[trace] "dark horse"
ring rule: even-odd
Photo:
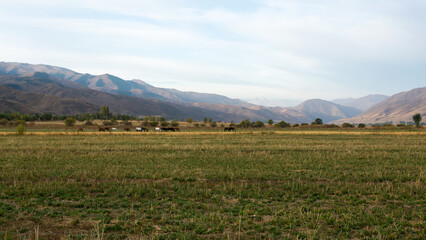
[[[236,132],[236,129],[233,127],[225,127],[224,129],[225,133],[227,131],[232,132],[230,131]]]
[[[171,127],[164,127],[160,129],[162,130],[160,131],[165,131],[166,132],[170,131],[175,132],[175,129]]]

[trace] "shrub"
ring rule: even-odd
[[[166,121],[161,121],[160,124],[162,127],[166,127],[170,125],[170,123]]]
[[[231,127],[235,127],[237,125],[233,122],[232,122],[228,125]]]
[[[343,123],[342,126],[344,128],[353,128],[354,126],[352,124],[348,123]]]
[[[264,127],[264,122],[260,121],[257,121],[252,123],[252,127]]]
[[[188,118],[187,121],[187,123],[192,124],[193,123],[193,119],[192,118]]]
[[[293,125],[293,127],[298,127],[300,125],[296,123],[296,124]]]
[[[179,122],[175,121],[172,121],[171,124],[171,126],[176,127],[180,126],[179,125]]]
[[[7,125],[9,121],[7,119],[3,118],[1,119],[0,120],[0,125],[4,125],[3,126]]]
[[[150,126],[154,127],[158,126],[158,122],[156,121],[151,121],[150,124]]]
[[[395,126],[399,127],[405,127],[406,125],[402,123],[400,123]]]
[[[123,125],[126,126],[132,126],[132,123],[127,120],[123,120]]]
[[[308,126],[310,124],[306,123],[301,123],[301,126]]]
[[[199,123],[194,123],[195,128],[196,127],[199,127]]]
[[[216,121],[213,121],[210,123],[211,127],[215,128],[213,127],[217,127],[217,122]]]
[[[285,128],[286,127],[290,127],[292,126],[288,123],[284,121],[282,121],[274,125],[277,127]]]
[[[109,121],[103,121],[103,125],[105,126],[109,126],[114,125],[113,122]]]
[[[89,125],[87,126],[94,125],[91,121],[87,121],[83,124],[85,125]]]
[[[66,118],[64,121],[64,122],[67,128],[68,127],[74,126],[75,122],[75,119],[73,118]]]
[[[17,126],[17,134],[20,135],[24,135],[24,134],[26,130],[24,125],[20,124]]]
[[[364,128],[367,126],[363,123],[359,123],[358,126],[358,128]]]

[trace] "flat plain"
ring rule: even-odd
[[[381,133],[303,132],[267,132],[221,133],[185,132],[177,133],[123,134],[66,133],[15,135],[0,135],[0,239],[177,239],[193,239],[198,238],[225,239],[425,239],[425,201],[426,135],[422,132]]]

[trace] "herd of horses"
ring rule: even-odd
[[[176,127],[157,127],[153,130],[159,132],[173,132],[180,131],[180,129]],[[101,127],[99,127],[98,130],[100,132],[106,132],[117,131],[117,128]],[[137,127],[134,129],[138,132],[148,132],[149,130],[148,128],[142,127]],[[225,127],[224,130],[226,132],[236,132],[236,129],[233,127]],[[131,131],[131,129],[129,128],[125,128],[122,130],[127,131]],[[83,128],[79,128],[78,131],[79,132],[83,132]]]

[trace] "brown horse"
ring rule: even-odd
[[[232,131],[236,132],[236,129],[233,127],[225,127],[224,129],[225,133],[227,131],[231,132]]]
[[[83,128],[79,128],[78,131],[79,132],[83,132]]]

